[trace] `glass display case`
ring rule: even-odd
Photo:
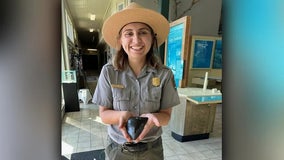
[[[76,83],[77,82],[76,77],[76,71],[74,70],[67,70],[63,71],[61,76],[62,82],[63,83]]]
[[[80,108],[78,94],[78,90],[76,76],[76,71],[74,70],[66,70],[62,72],[62,82],[64,97],[65,107],[65,111],[68,112],[80,111]]]

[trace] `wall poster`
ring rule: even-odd
[[[215,46],[213,60],[213,64],[212,68],[215,69],[222,69],[222,38],[217,38],[215,42]]]
[[[192,68],[199,68],[203,69],[207,68],[211,68],[212,57],[213,53],[213,48],[215,44],[214,40],[206,39],[199,39],[194,36],[192,37],[193,43],[192,41],[193,51]]]
[[[185,16],[171,23],[170,24],[170,31],[167,39],[165,45],[165,53],[164,64],[170,68],[173,72],[175,80],[175,83],[177,87],[186,87],[187,85],[187,77],[188,73],[187,69],[189,64],[188,63],[188,56],[190,45],[190,32],[189,34],[190,28],[190,18],[189,16]]]
[[[222,69],[222,37],[208,36],[199,36],[193,35],[191,39],[192,39],[191,55],[191,69]]]

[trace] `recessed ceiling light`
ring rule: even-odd
[[[95,14],[91,14],[90,16],[90,20],[93,21],[95,20],[96,16]]]
[[[88,48],[87,50],[90,51],[97,51],[97,49]]]

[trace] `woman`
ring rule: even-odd
[[[102,32],[105,42],[118,51],[114,56],[111,63],[106,64],[102,69],[93,98],[93,102],[99,106],[99,113],[102,120],[105,124],[109,124],[108,131],[108,136],[109,144],[105,150],[107,159],[149,159],[153,160],[158,159],[163,159],[163,151],[161,135],[162,131],[161,126],[167,125],[170,119],[171,113],[171,108],[179,103],[179,98],[175,87],[173,74],[171,70],[165,66],[161,64],[159,60],[155,55],[158,46],[164,43],[169,31],[169,23],[162,15],[154,11],[143,8],[135,3],[131,3],[127,8],[113,15],[106,20],[103,26]],[[148,117],[147,123],[138,138],[132,140],[126,129],[127,120],[132,117]]]

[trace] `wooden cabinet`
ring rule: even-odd
[[[169,125],[172,132],[172,137],[177,140],[182,142],[209,138],[209,135],[213,130],[215,116],[217,103],[201,104],[197,104],[192,102],[185,96],[180,95],[180,101],[181,103],[173,108],[171,118]]]

